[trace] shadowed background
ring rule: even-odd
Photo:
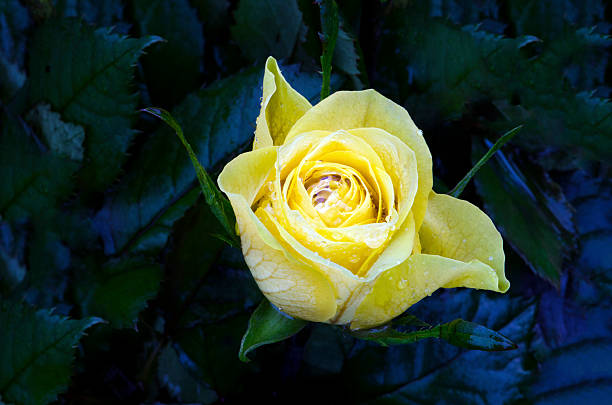
[[[250,146],[260,105],[263,63],[268,55],[278,58],[287,81],[314,104],[321,91],[321,23],[318,5],[309,0],[21,0],[0,0],[0,403],[241,403],[261,399],[271,403],[346,403],[397,404],[606,403],[612,394],[612,124],[610,44],[612,7],[602,0],[523,0],[339,1],[340,29],[333,58],[332,90],[373,88],[406,108],[424,133],[434,159],[435,191],[444,193],[454,186],[502,133],[522,123],[524,129],[482,169],[461,196],[487,211],[505,239],[506,274],[512,285],[507,295],[459,289],[439,291],[407,311],[432,324],[463,318],[501,332],[519,345],[518,350],[490,353],[460,349],[437,339],[389,349],[354,339],[333,327],[313,323],[289,340],[255,350],[252,363],[240,363],[237,352],[250,315],[262,298],[240,254],[215,237],[221,228],[203,200],[188,156],[172,131],[138,109],[154,105],[172,111],[205,168],[215,175],[227,161]]]

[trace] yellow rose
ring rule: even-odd
[[[502,238],[487,215],[471,203],[432,191],[432,159],[425,140],[406,110],[373,90],[336,92],[314,107],[287,83],[273,58],[268,58],[263,81],[263,98],[252,151],[243,153],[227,164],[217,180],[220,188],[229,197],[235,214],[245,260],[264,295],[286,314],[306,320],[339,324],[351,324],[351,328],[370,328],[390,320],[439,288],[468,287],[503,292],[508,291],[509,283],[505,277]]]

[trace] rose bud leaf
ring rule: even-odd
[[[367,330],[349,331],[351,335],[363,340],[373,341],[383,346],[398,345],[412,343],[428,338],[435,338],[442,339],[453,345],[467,349],[487,351],[497,351],[512,350],[518,347],[514,342],[499,333],[478,324],[460,319],[434,326],[428,324],[411,315],[397,319],[382,327]],[[417,330],[407,331],[406,327],[421,328]]]

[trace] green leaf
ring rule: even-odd
[[[413,343],[425,338],[435,338],[442,339],[453,345],[464,348],[476,350],[493,351],[513,350],[517,348],[516,344],[504,336],[481,325],[460,319],[457,319],[448,323],[434,326],[429,325],[416,331],[406,332],[399,329],[397,327],[406,325],[406,320],[401,318],[395,320],[389,325],[384,327],[371,330],[357,331],[351,331],[352,335],[361,339],[366,340],[374,341],[384,346]],[[409,315],[411,323],[414,322],[413,317]]]
[[[170,2],[163,0],[150,1],[146,0],[137,0],[133,2],[134,16],[141,36],[153,34],[163,37],[166,41],[152,49],[142,58],[142,63],[147,86],[153,103],[169,106],[178,103],[189,91],[200,86],[204,52],[204,40],[202,24],[199,22],[196,10],[192,8],[188,0],[177,0]]]
[[[2,40],[0,43],[0,100],[8,102],[23,85],[26,80],[26,73],[24,67],[27,40],[26,31],[29,27],[30,23],[30,18],[27,9],[17,0],[0,0],[0,33],[2,33]]]
[[[261,61],[270,56],[280,59],[290,57],[298,40],[298,35],[302,26],[302,15],[295,0],[241,0],[234,14],[235,24],[231,28],[231,36],[238,44],[243,53],[250,59]]]
[[[229,201],[217,187],[207,172],[199,162],[197,156],[190,145],[187,141],[179,124],[174,119],[170,113],[162,109],[154,107],[150,107],[143,110],[161,119],[174,130],[185,148],[195,169],[200,186],[205,199],[211,210],[223,227],[229,240],[232,241],[232,245],[238,247],[240,244],[235,232],[235,220],[231,206]]]
[[[173,225],[196,200],[199,193],[197,179],[190,160],[172,130],[165,125],[147,139],[142,149],[134,159],[131,170],[108,196],[93,222],[104,243],[105,254],[115,254],[126,251],[137,252],[156,252],[165,245]],[[205,89],[194,92],[172,111],[172,115],[189,136],[190,142],[201,164],[211,172],[218,170],[223,162],[239,150],[246,148],[252,141],[255,121],[259,111],[261,93],[262,67],[248,70],[217,82]],[[301,73],[296,66],[285,66],[283,72],[288,81],[308,99],[317,98],[320,90],[320,79],[317,75]]]
[[[85,130],[80,126],[63,122],[59,114],[52,111],[48,104],[38,104],[26,115],[26,119],[33,127],[37,129],[42,136],[53,153],[59,156],[65,157],[80,162],[83,158],[83,143],[85,136]]]
[[[175,399],[184,403],[212,404],[217,401],[218,397],[216,393],[202,379],[198,372],[197,366],[184,354],[180,348],[175,348],[169,345],[163,349],[158,360],[157,375],[161,385],[167,388],[169,392]]]
[[[277,309],[265,298],[253,313],[249,321],[248,327],[243,337],[240,348],[239,355],[240,360],[244,362],[249,362],[248,353],[257,348],[263,345],[274,343],[287,339],[300,331],[308,322],[298,319],[291,318]]]
[[[462,179],[458,183],[448,194],[454,197],[459,197],[469,182],[483,165],[484,166],[491,157],[503,146],[508,142],[521,130],[522,126],[518,126],[510,130],[501,136],[493,145]]]
[[[532,164],[522,161],[514,162],[510,156],[500,151],[493,160],[479,171],[475,178],[476,189],[483,198],[485,209],[506,239],[534,272],[555,285],[559,285],[564,259],[569,258],[575,249],[575,231],[573,221],[574,214],[558,185],[552,181],[550,177]],[[476,139],[473,143],[473,155],[478,158],[487,149]]]
[[[78,301],[84,314],[99,316],[109,321],[114,328],[124,328],[133,327],[137,321],[139,313],[146,308],[147,302],[157,295],[162,277],[162,266],[144,259],[132,257],[120,260],[113,260],[107,263],[93,274],[80,274],[77,285]]]
[[[159,37],[148,37],[133,39],[112,33],[109,29],[96,29],[76,19],[48,20],[33,35],[30,50],[29,72],[31,76],[30,97],[33,103],[46,102],[67,121],[83,126],[86,131],[85,145],[86,163],[80,173],[81,187],[90,190],[101,190],[117,176],[134,132],[131,128],[135,112],[137,99],[131,87],[132,67],[147,46],[160,41]]]
[[[49,152],[43,152],[32,137],[26,133],[26,127],[14,117],[3,115],[2,120],[4,124],[0,138],[0,178],[2,178],[2,187],[0,187],[0,216],[7,220],[16,220],[39,215],[44,212],[55,209],[57,203],[68,195],[72,189],[72,175],[77,169],[77,163],[55,156]]]
[[[338,6],[334,0],[322,0],[319,2],[322,33],[321,38],[323,51],[321,57],[322,76],[323,76],[321,92],[321,100],[325,99],[330,94],[330,82],[332,67],[332,60],[334,56],[334,51],[338,37],[339,29],[339,23]]]
[[[88,318],[80,320],[73,320],[53,314],[48,310],[36,310],[23,305],[0,302],[0,357],[2,361],[0,365],[0,396],[9,403],[30,404],[44,404],[55,400],[58,394],[66,389],[70,380],[74,348],[86,329],[102,321],[97,318]]]

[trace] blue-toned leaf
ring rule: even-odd
[[[450,316],[463,318],[497,331],[518,344],[518,349],[493,353],[479,350],[467,350],[450,345],[442,345],[438,340],[426,339],[412,344],[387,347],[375,346],[371,343],[355,345],[345,365],[347,384],[352,387],[351,396],[357,402],[373,404],[414,403],[440,403],[451,402],[455,404],[502,403],[522,398],[520,384],[526,382],[530,375],[527,361],[528,349],[536,306],[521,299],[504,296],[488,296],[480,291],[451,291],[437,293],[412,307],[411,312],[422,319],[443,319]]]
[[[519,164],[511,160],[511,156],[500,151],[495,158],[476,175],[476,188],[485,201],[485,209],[506,239],[535,273],[558,286],[563,267],[563,262],[576,250],[573,212],[558,185],[538,168],[526,162]],[[486,148],[476,139],[473,143],[473,154],[475,158],[482,156]]]

